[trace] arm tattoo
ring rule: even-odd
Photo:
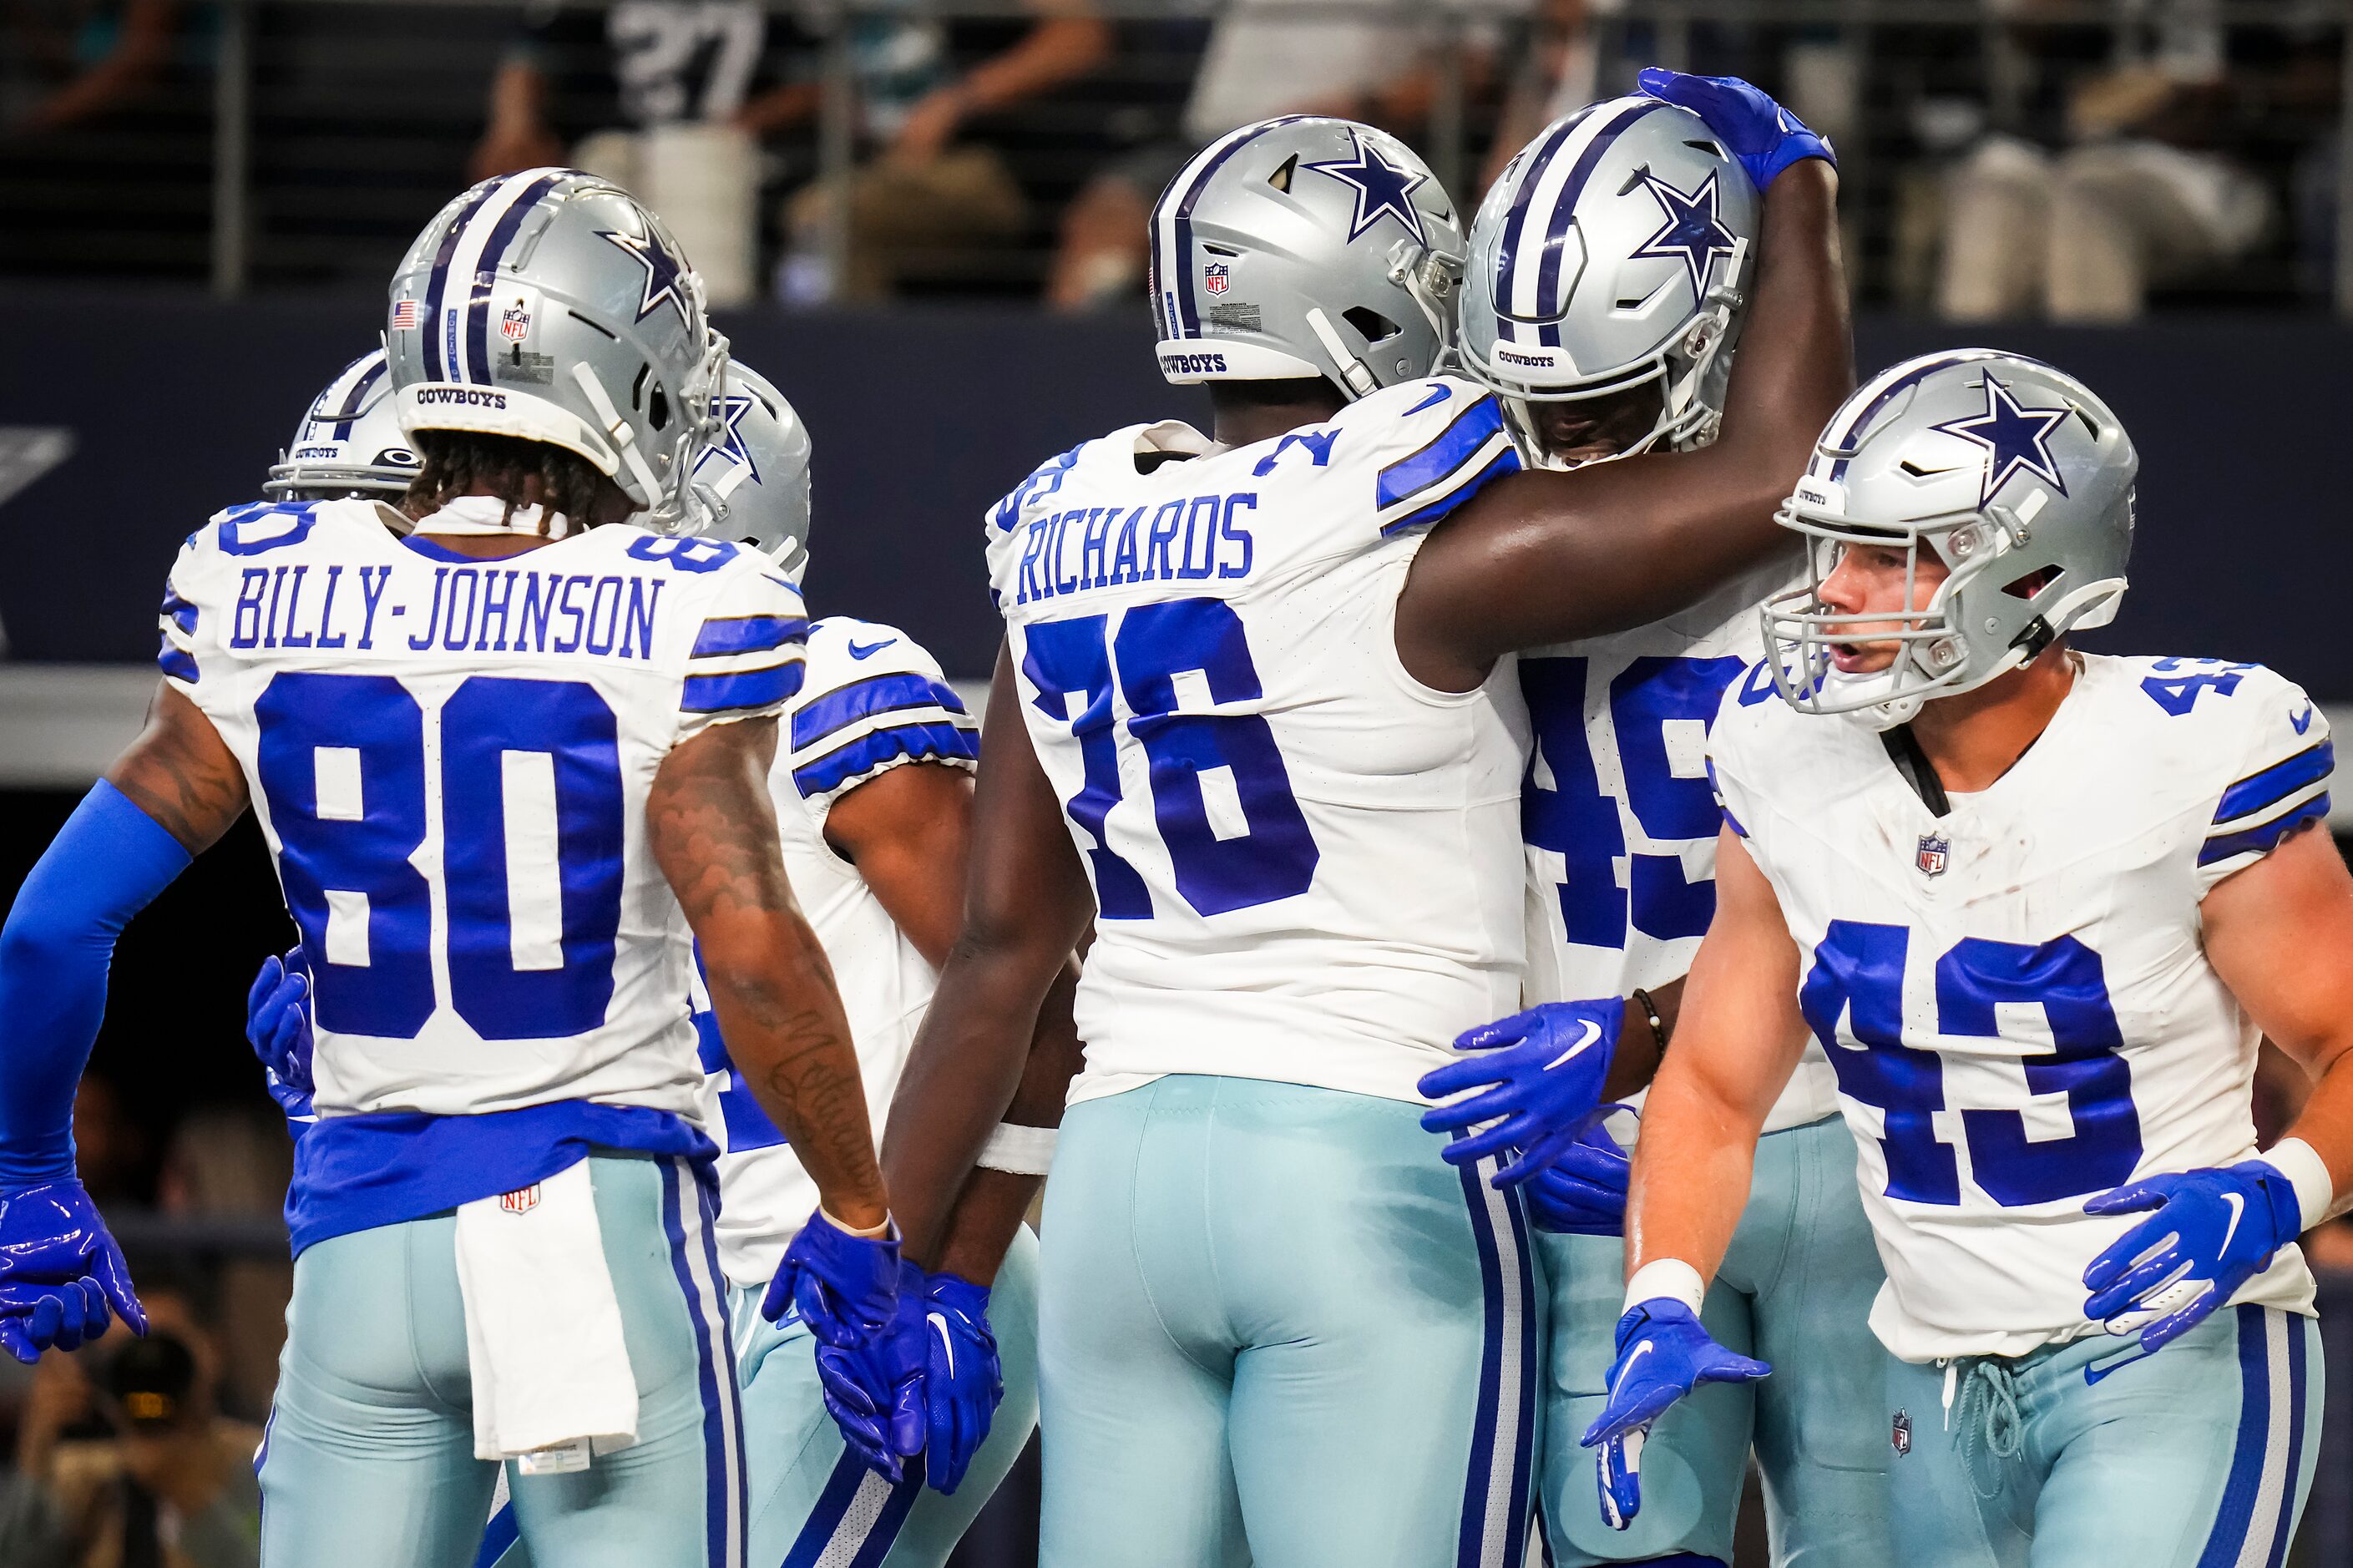
[[[164,684],[151,707],[146,728],[106,773],[106,779],[158,823],[193,855],[211,847],[235,822],[248,804],[248,784],[242,767],[204,714],[187,698]]]

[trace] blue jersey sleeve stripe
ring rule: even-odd
[[[184,633],[194,634],[198,616],[195,607],[174,591],[168,590],[161,606],[162,614],[174,622]]]
[[[1489,439],[1502,431],[1502,414],[1496,399],[1491,395],[1480,398],[1454,418],[1437,437],[1417,452],[1382,469],[1377,481],[1376,508],[1384,511],[1445,480],[1472,459]]]
[[[795,784],[804,796],[819,796],[895,759],[977,761],[977,739],[972,731],[962,726],[934,722],[902,725],[878,730],[794,770]]]
[[[695,658],[730,656],[767,650],[805,640],[808,626],[806,617],[759,615],[704,620],[690,656]]]
[[[879,713],[921,707],[939,707],[957,715],[966,712],[959,697],[944,683],[917,673],[892,671],[843,686],[811,699],[793,714],[792,746],[797,751],[816,743],[841,729]]]
[[[1489,482],[1499,476],[1519,471],[1522,466],[1516,449],[1506,446],[1478,472],[1440,497],[1410,514],[1384,526],[1380,531],[1386,537],[1422,524],[1436,521],[1467,501]]]
[[[2316,819],[2325,820],[2330,809],[2330,796],[2326,791],[2292,807],[2265,823],[2207,838],[2200,850],[2198,865],[2202,868],[2248,853],[2262,854],[2274,849],[2287,835]]]
[[[2218,824],[2258,812],[2328,776],[2334,771],[2333,742],[2324,739],[2306,750],[2233,784],[2222,795],[2213,820]]]
[[[797,692],[806,675],[803,661],[796,659],[781,664],[723,675],[689,676],[684,679],[681,703],[681,711],[707,713],[766,706],[787,700]]]
[[[168,677],[191,683],[197,682],[200,678],[198,667],[193,656],[175,647],[165,638],[159,651],[157,661],[162,672]]]

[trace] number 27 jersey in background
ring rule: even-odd
[[[798,594],[760,556],[723,542],[662,537],[626,524],[599,528],[501,560],[475,560],[393,533],[373,502],[342,501],[234,509],[193,535],[174,567],[163,614],[164,677],[207,716],[241,764],[314,975],[315,1105],[322,1119],[384,1110],[459,1116],[579,1100],[696,1116],[703,1078],[687,1011],[690,943],[683,915],[649,851],[645,808],[656,771],[672,748],[713,722],[777,712],[800,684],[805,619]]]
[[[1442,378],[1387,388],[1323,423],[1238,449],[1220,448],[1178,423],[1126,429],[1072,449],[1039,469],[989,516],[987,557],[1029,735],[1095,889],[1100,911],[1076,1008],[1088,1061],[1073,1100],[1115,1092],[1170,1072],[1265,1079],[1407,1100],[1460,1030],[1512,1009],[1521,957],[1517,746],[1486,688],[1455,695],[1427,689],[1406,674],[1394,647],[1395,601],[1429,527],[1516,461],[1493,402],[1468,383]]]
[[[2143,1215],[2086,1215],[2084,1199],[2136,1178],[2244,1161],[2257,1152],[2251,1097],[2260,1033],[2205,957],[2200,905],[2210,889],[2326,815],[2333,757],[2326,720],[2300,689],[2265,668],[2209,660],[2083,656],[2081,672],[2045,731],[2001,779],[1935,816],[1892,763],[1880,734],[1858,721],[1798,714],[1763,683],[1735,686],[1711,736],[1725,816],[1773,886],[1799,952],[1801,1009],[1837,1072],[1841,1107],[1858,1142],[1863,1197],[1888,1276],[1871,1319],[1882,1342],[1905,1361],[2023,1352],[2101,1331],[2084,1318],[2084,1268]],[[2314,1286],[2298,1248],[2287,1247],[2233,1300],[2309,1313]]]

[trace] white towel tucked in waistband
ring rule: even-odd
[[[456,1258],[467,1327],[478,1459],[518,1458],[526,1473],[585,1469],[592,1454],[623,1449],[636,1443],[639,1404],[594,1202],[589,1162],[586,1159],[533,1186],[462,1205],[456,1211]]]

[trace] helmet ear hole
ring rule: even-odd
[[[652,391],[649,401],[648,417],[650,427],[658,432],[666,428],[670,421],[670,404],[664,389],[657,384]]]
[[[1356,306],[1342,312],[1342,319],[1357,331],[1369,345],[1376,345],[1396,335],[1402,330],[1397,322],[1366,307]]]
[[[2018,599],[2031,601],[2059,581],[2065,574],[2060,566],[2044,566],[2006,584],[2002,591],[2007,595]]]

